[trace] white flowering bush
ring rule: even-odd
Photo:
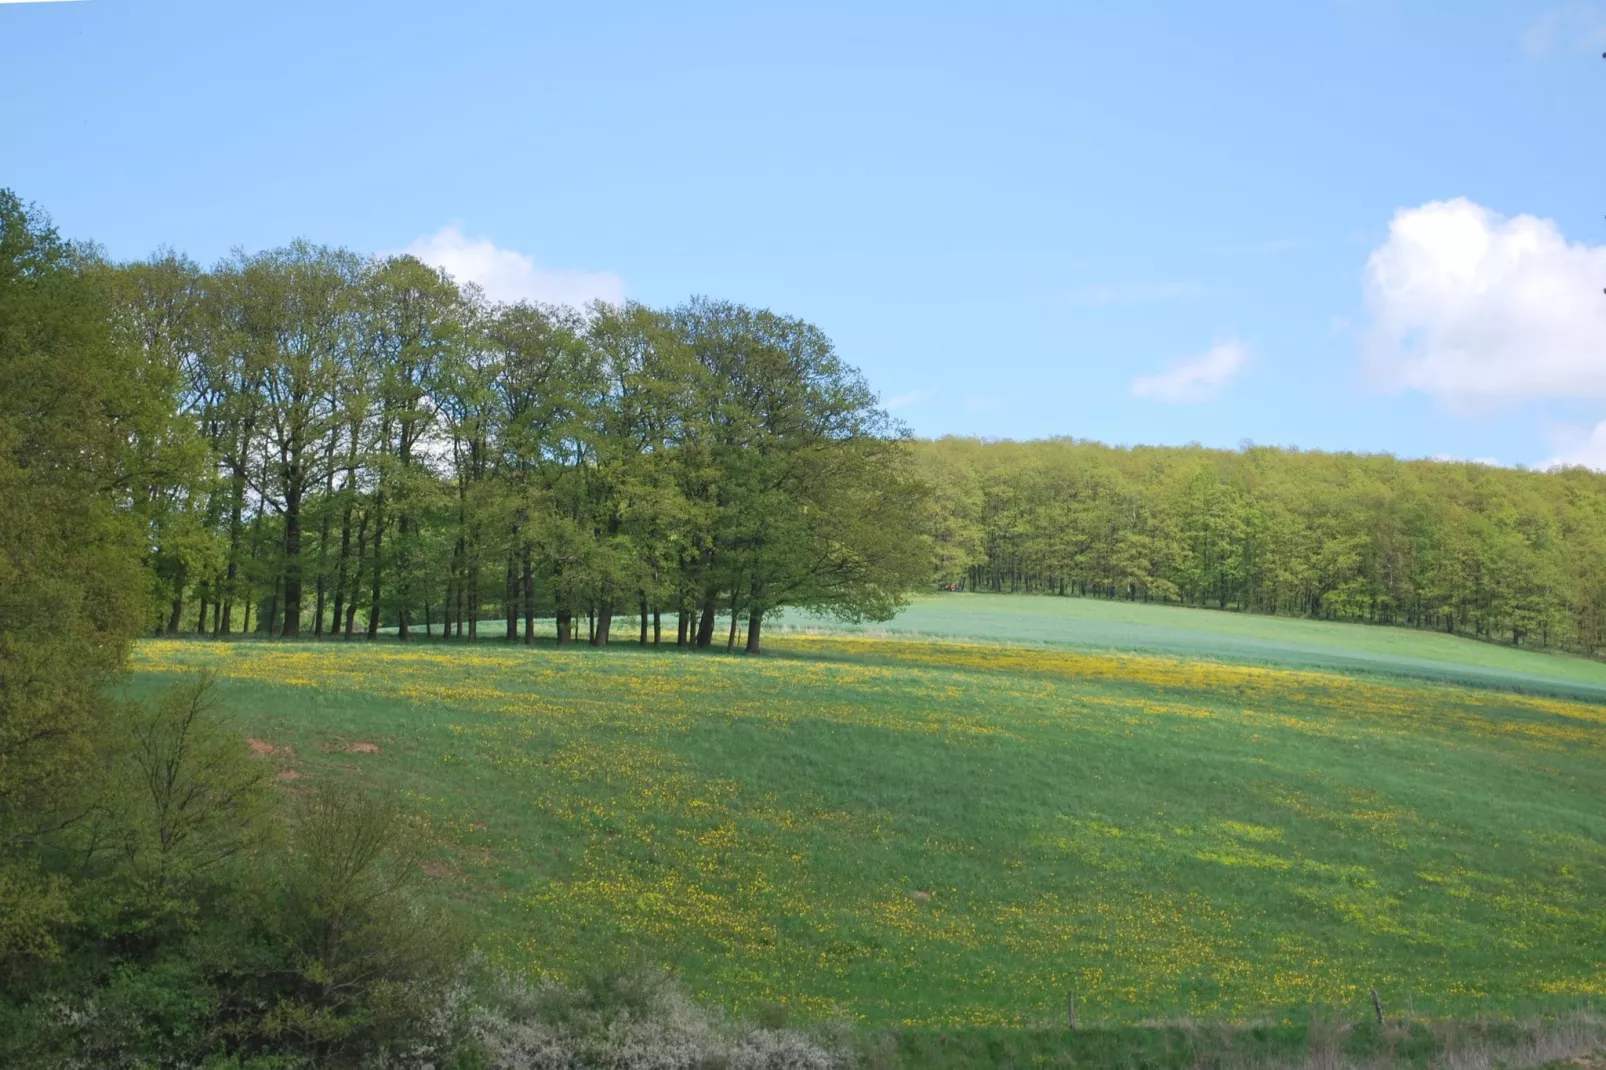
[[[548,981],[533,984],[517,979],[502,979],[487,1004],[473,1011],[468,1031],[488,1070],[790,1070],[841,1070],[854,1061],[842,1030],[767,1029],[734,1022],[694,1002],[664,974],[640,974],[575,988]]]

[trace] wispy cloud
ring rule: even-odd
[[[1136,397],[1173,404],[1191,404],[1209,400],[1217,395],[1223,386],[1247,365],[1249,357],[1247,348],[1234,339],[1217,344],[1203,354],[1173,362],[1165,372],[1137,378],[1131,383],[1131,394]]]
[[[488,238],[468,238],[457,223],[451,223],[432,235],[419,237],[404,250],[451,275],[461,283],[477,283],[490,299],[503,302],[528,301],[581,307],[596,299],[618,305],[627,294],[623,279],[615,273],[545,268],[525,254],[498,246]]]
[[[1197,282],[1172,281],[1168,282],[1138,282],[1092,285],[1073,289],[1068,296],[1070,303],[1078,307],[1095,308],[1153,304],[1202,297],[1210,290]]]
[[[1525,53],[1531,57],[1543,57],[1557,52],[1578,53],[1597,50],[1606,45],[1606,9],[1592,3],[1576,3],[1546,12],[1524,32],[1522,42]]]
[[[77,2],[81,2],[81,0],[0,0],[0,4],[48,3]]]

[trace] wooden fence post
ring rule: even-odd
[[[1067,1004],[1069,1029],[1074,1032],[1077,1028],[1076,1002],[1074,990],[1071,990],[1068,994],[1068,1000]]]
[[[1375,985],[1371,987],[1370,992],[1378,1025],[1382,1027],[1384,1023],[1384,1016],[1378,991]]]

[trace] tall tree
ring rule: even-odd
[[[323,447],[340,424],[336,403],[358,342],[359,293],[364,274],[363,263],[353,254],[299,242],[288,247],[247,259],[239,266],[246,305],[245,322],[248,341],[259,357],[267,479],[256,489],[282,516],[282,636],[300,636],[304,592],[303,519],[309,493],[321,485],[334,462],[332,451]]]
[[[422,506],[423,489],[429,475],[423,450],[435,425],[436,407],[430,389],[441,363],[448,360],[461,335],[462,323],[458,289],[448,276],[410,256],[395,256],[381,263],[368,280],[366,325],[377,364],[382,411],[373,536],[376,604],[370,622],[370,635],[377,628],[379,580],[385,561],[380,554],[384,520],[382,506],[388,505],[395,513],[396,537],[391,559],[395,569],[398,639],[409,638],[417,574],[417,515]]]
[[[139,496],[142,462],[136,447],[167,424],[170,399],[151,389],[140,371],[144,356],[116,330],[116,302],[94,251],[63,243],[41,213],[0,189],[0,503],[0,739],[0,959],[50,951],[50,927],[66,908],[50,881],[31,869],[16,849],[74,817],[75,790],[96,770],[99,737],[111,706],[104,685],[125,659],[132,638],[147,620],[149,587],[140,566],[145,531],[131,504]]]

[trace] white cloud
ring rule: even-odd
[[[1578,436],[1555,456],[1537,465],[1541,470],[1560,466],[1583,466],[1599,471],[1606,471],[1606,421],[1598,424],[1586,435]]]
[[[1165,372],[1134,379],[1131,385],[1132,396],[1176,404],[1189,404],[1205,401],[1214,397],[1226,383],[1246,366],[1249,356],[1247,349],[1239,342],[1232,340],[1218,344],[1203,354],[1172,363]]]
[[[1455,410],[1478,411],[1537,398],[1606,398],[1606,248],[1568,242],[1554,222],[1527,215],[1506,218],[1463,198],[1396,212],[1386,242],[1372,252],[1365,269],[1365,297],[1372,319],[1363,344],[1364,360],[1374,380],[1389,390],[1425,390]]]
[[[618,305],[625,299],[625,282],[615,273],[541,267],[527,254],[496,246],[489,238],[467,238],[455,222],[430,235],[415,239],[404,251],[427,263],[447,272],[460,282],[478,284],[490,299],[501,302],[529,301],[580,307],[595,299]]]
[[[1606,12],[1595,4],[1575,3],[1546,13],[1523,33],[1523,49],[1531,57],[1545,56],[1559,51],[1570,52],[1588,52],[1606,46]]]
[[[1193,282],[1140,282],[1083,286],[1072,290],[1068,296],[1072,305],[1087,308],[1151,304],[1203,296],[1209,292],[1205,287]]]
[[[888,397],[883,403],[885,410],[892,411],[913,407],[924,401],[927,393],[923,390],[917,390]]]

